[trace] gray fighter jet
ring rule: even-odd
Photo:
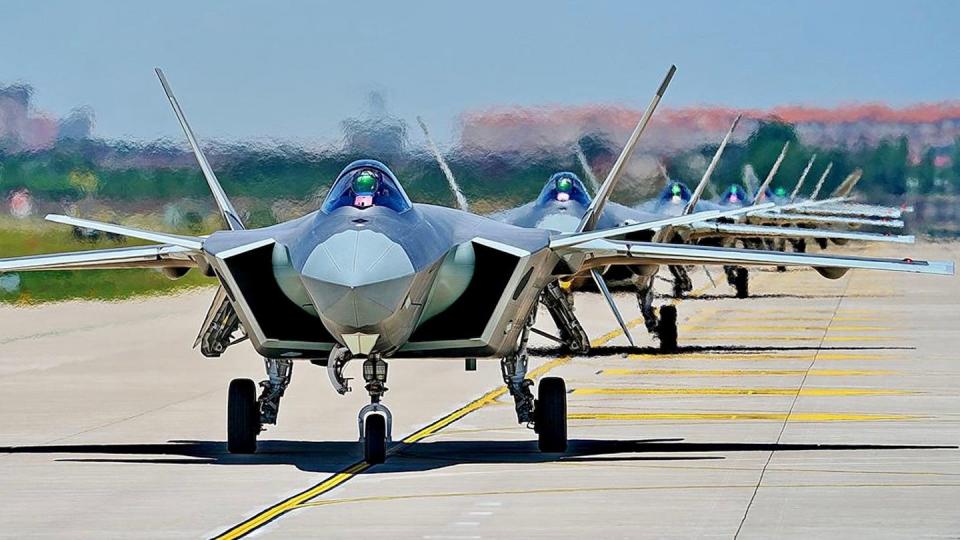
[[[647,267],[616,266],[547,286],[541,300],[559,330],[556,337],[535,328],[530,329],[535,333],[556,341],[574,353],[587,352],[590,340],[574,313],[572,294],[562,293],[580,289],[584,282],[592,280],[603,295],[630,343],[635,343],[605,283],[628,283],[634,288],[646,328],[658,341],[662,352],[676,351],[678,336],[676,305],[667,305],[655,310],[653,290],[654,278]],[[514,225],[563,232],[574,232],[592,202],[592,197],[579,177],[574,172],[565,171],[552,174],[535,200],[518,207],[488,215],[493,219]],[[681,182],[672,180],[665,174],[667,185],[658,197],[632,208],[609,201],[598,221],[599,228],[606,229],[642,222],[725,209],[719,205],[702,199],[715,169],[740,120],[737,115],[695,189],[691,190]],[[814,233],[805,229],[730,224],[739,212],[727,212],[723,218],[679,224],[661,231],[646,231],[626,239],[672,243],[718,245],[737,239],[752,248],[762,247],[761,242],[767,239],[780,242],[802,240]],[[418,118],[427,142],[461,209],[468,210],[468,202],[423,120]],[[676,298],[692,290],[692,282],[685,266],[669,265]],[[888,240],[888,238],[840,231],[822,230],[816,234],[833,239]],[[598,185],[591,167],[578,145],[575,153],[591,185]],[[769,204],[754,205],[738,205],[740,215],[773,206]],[[730,269],[732,273],[746,280],[746,269]],[[775,167],[768,176],[766,186],[775,173]],[[620,153],[633,151],[628,145]]]
[[[811,266],[834,278],[853,268],[952,275],[954,263],[853,257],[835,257],[616,240],[629,234],[662,229],[700,217],[680,216],[600,231],[595,228],[626,159],[620,159],[592,201],[575,232],[566,234],[506,224],[456,209],[413,203],[389,168],[376,160],[361,160],[345,166],[318,210],[297,219],[270,227],[248,230],[217,180],[164,77],[157,71],[228,228],[205,237],[183,236],[60,216],[50,216],[55,221],[151,241],[158,245],[2,259],[0,272],[105,268],[158,268],[174,278],[194,268],[219,280],[220,286],[199,337],[204,354],[216,356],[235,341],[232,334],[241,330],[264,360],[268,376],[259,395],[253,380],[235,379],[229,384],[227,439],[230,452],[254,453],[258,435],[266,424],[276,423],[280,400],[290,381],[294,363],[325,365],[336,392],[345,393],[350,387],[342,372],[347,361],[362,360],[365,388],[372,400],[357,416],[366,460],[373,463],[383,462],[391,435],[391,412],[380,402],[387,389],[388,359],[415,356],[458,358],[500,357],[503,379],[514,400],[518,422],[535,428],[542,452],[563,452],[567,443],[566,392],[563,380],[553,376],[540,380],[535,401],[527,371],[526,345],[538,300],[549,283],[609,266],[626,265],[655,268],[662,264],[714,264]],[[666,88],[672,68],[627,145],[634,146]]]

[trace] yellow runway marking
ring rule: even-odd
[[[825,370],[821,369],[801,370],[780,369],[776,370],[751,370],[747,369],[719,370],[671,369],[630,369],[612,368],[603,370],[599,373],[608,376],[628,375],[633,376],[729,376],[737,377],[746,376],[800,376],[804,375],[815,376],[859,376],[888,375],[896,372],[883,370]]]
[[[632,360],[645,361],[743,361],[802,360],[809,361],[816,357],[817,361],[830,360],[862,360],[866,361],[883,360],[892,360],[894,357],[867,354],[843,353],[819,353],[815,351],[802,354],[789,354],[743,353],[731,354],[727,353],[709,354],[684,354],[676,355],[654,354],[632,354],[627,357]]]
[[[798,391],[796,388],[720,388],[577,388],[571,392],[576,395],[744,395],[799,396],[865,396],[900,395],[912,393],[907,391],[842,388],[803,388]]]
[[[838,342],[861,341],[865,342],[878,341],[890,341],[896,338],[889,336],[828,336],[824,338],[817,336],[794,336],[772,335],[758,335],[701,335],[682,338],[682,341],[693,342],[714,342],[718,340],[731,340],[741,342],[793,341],[801,341],[808,342],[813,341]]]
[[[523,495],[569,494],[582,493],[607,493],[653,491],[698,490],[753,490],[756,484],[707,484],[678,484],[623,486],[535,488],[531,489],[428,493],[424,494],[388,495],[332,499],[306,503],[302,507],[318,507],[345,504],[451,498]],[[927,487],[950,488],[960,486],[956,483],[930,482],[920,483],[916,482],[904,483],[885,482],[887,483],[809,483],[781,484],[764,484],[764,489],[786,489],[790,490],[801,489],[846,488],[884,488]],[[726,470],[754,470],[727,467]],[[698,467],[712,470],[713,468]],[[560,462],[566,465],[574,464]]]
[[[724,317],[724,321],[737,322],[744,322],[759,321],[763,322],[772,321],[797,322],[822,322],[825,324],[829,323],[830,319],[825,317],[813,317],[795,316],[791,317],[787,316],[778,317],[764,316],[758,315],[756,316],[744,316]],[[857,317],[859,316],[845,317],[839,316],[832,319],[833,321],[846,322],[882,322],[887,321],[890,319],[879,317]]]
[[[683,421],[687,420],[728,421],[753,420],[769,421],[816,422],[864,421],[877,421],[910,420],[918,417],[914,416],[894,414],[823,413],[795,413],[789,414],[789,420],[787,413],[766,412],[696,413],[573,413],[568,415],[569,420],[603,420],[626,421]]]
[[[717,310],[718,313],[732,313],[736,315],[741,316],[747,313],[766,313],[788,315],[822,313],[828,317],[836,312],[834,309],[826,308],[794,308],[790,309],[776,308],[751,308],[747,309],[726,308]],[[842,308],[836,311],[838,316],[857,315],[875,315],[877,310],[861,309],[846,309]]]
[[[782,332],[793,331],[824,331],[828,329],[832,331],[894,331],[898,329],[891,327],[850,325],[846,326],[829,325],[829,321],[825,321],[823,325],[811,325],[797,326],[775,325],[726,324],[710,325],[682,325],[681,329],[689,331],[703,331],[720,332],[728,330],[769,331],[778,331]]]
[[[231,540],[243,537],[287,513],[292,510],[307,506],[311,500],[335,488],[371,467],[367,462],[358,462],[327,478],[321,482],[266,509],[215,537],[216,540]],[[483,407],[496,403],[497,399],[508,392],[504,386],[486,393],[479,398],[454,411],[403,439],[400,444],[395,445],[388,451],[388,455],[394,454],[407,445],[412,444],[432,435],[467,415]],[[529,378],[536,379],[552,369],[569,361],[570,356],[563,356],[550,361],[527,373]],[[590,342],[592,347],[598,347],[623,334],[622,330],[616,329]],[[628,327],[635,327],[643,323],[641,317],[628,322]]]

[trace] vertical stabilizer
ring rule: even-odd
[[[665,77],[613,166],[584,215],[578,227],[577,232],[590,231],[594,229],[606,203],[612,194],[615,187],[623,173],[640,137],[648,125],[657,106],[662,98],[676,71],[676,65],[671,65]]]
[[[171,105],[186,136],[222,216],[231,230],[241,230],[245,228],[237,212],[228,198],[200,147],[170,86],[160,67],[155,70]]]

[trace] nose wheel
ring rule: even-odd
[[[392,424],[392,417],[388,409],[380,404],[371,404],[361,410],[360,417],[361,441],[363,445],[365,462],[372,464],[379,464],[385,462],[387,446],[391,439],[390,435]]]
[[[387,446],[391,441],[392,429],[392,415],[389,409],[379,401],[387,390],[385,385],[387,377],[387,363],[378,356],[372,356],[364,361],[363,374],[366,384],[365,388],[370,395],[371,403],[362,408],[358,414],[358,423],[360,434],[360,440],[363,446],[365,461],[370,464],[379,464],[385,462]]]

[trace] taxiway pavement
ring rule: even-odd
[[[954,537],[960,532],[960,279],[859,272],[833,282],[799,270],[752,273],[750,300],[734,299],[730,287],[701,287],[693,298],[679,301],[681,353],[661,356],[639,326],[633,331],[642,349],[631,351],[599,296],[578,294],[577,310],[596,346],[589,357],[565,358],[545,340],[535,340],[537,374],[565,377],[568,391],[570,449],[564,454],[539,454],[532,431],[516,424],[511,401],[502,393],[497,360],[480,360],[477,372],[465,372],[462,360],[392,360],[386,402],[395,414],[395,445],[385,465],[361,466],[355,413],[367,400],[362,389],[341,397],[332,392],[323,368],[298,363],[275,425],[263,434],[257,456],[230,456],[224,447],[226,389],[231,377],[263,378],[261,362],[247,343],[233,347],[220,359],[206,359],[190,348],[213,291],[116,303],[73,302],[30,308],[0,307],[0,537],[144,538],[219,536],[441,538],[567,537],[875,538]],[[910,250],[929,258],[959,259],[959,244],[926,244]],[[618,303],[629,318],[639,317],[632,294],[618,294]],[[698,286],[709,283],[697,272]]]

